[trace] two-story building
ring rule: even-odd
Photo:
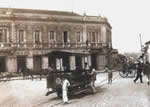
[[[4,71],[13,72],[17,71],[21,67],[25,66],[31,69],[45,69],[53,63],[56,67],[66,66],[64,64],[68,63],[71,70],[74,66],[81,65],[83,69],[85,61],[90,65],[94,66],[96,69],[100,69],[104,67],[107,62],[108,64],[108,58],[109,52],[112,47],[111,27],[109,23],[106,18],[99,16],[92,16],[82,15],[72,12],[53,11],[43,10],[22,9],[8,8],[0,8],[0,72],[6,72]],[[57,51],[72,53],[87,53],[88,57],[84,57],[79,58],[74,56],[74,54],[68,58],[64,56],[64,58],[54,57]]]

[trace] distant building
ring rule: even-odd
[[[21,67],[26,67],[37,70],[41,69],[45,69],[53,63],[54,65],[64,66],[65,62],[65,58],[61,59],[58,58],[54,60],[50,53],[54,51],[82,52],[88,52],[89,56],[84,58],[84,56],[80,59],[82,63],[82,68],[84,68],[84,63],[86,62],[90,65],[94,66],[97,69],[102,69],[107,62],[108,50],[112,49],[111,28],[110,24],[108,23],[107,19],[100,16],[83,16],[76,13],[70,12],[53,11],[43,10],[22,9],[8,8],[0,8],[0,72],[13,72],[17,71]],[[77,63],[78,58],[72,56],[67,60],[70,67],[75,66],[81,63]]]

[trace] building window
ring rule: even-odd
[[[69,32],[68,31],[64,31],[63,34],[64,41],[63,39],[64,43],[66,43],[70,41],[69,38]]]
[[[76,38],[77,42],[81,42],[81,33],[80,32],[76,32]]]
[[[98,32],[88,32],[88,41],[93,42],[98,42]]]
[[[19,43],[24,42],[25,37],[24,39],[24,37],[25,31],[21,29],[19,30],[18,31],[18,39]]]
[[[0,29],[0,42],[7,42],[7,29]]]
[[[0,31],[0,42],[3,42],[3,32],[1,28]]]
[[[48,34],[49,41],[55,41],[56,39],[56,32],[54,31],[49,31]]]
[[[41,38],[41,34],[40,30],[34,30],[34,37],[35,43],[40,43],[41,39],[40,36]]]
[[[107,42],[111,42],[112,41],[111,38],[111,31],[109,30],[108,29],[106,33],[107,37]]]

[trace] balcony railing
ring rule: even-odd
[[[37,43],[39,44],[31,43],[0,43],[0,49],[11,48],[20,48],[18,49],[23,48],[31,48],[35,49],[33,48],[39,49],[37,48],[41,49],[40,48],[46,49],[47,48],[51,49],[51,48],[53,49],[58,48],[62,49],[60,48],[69,48],[73,49],[78,48],[96,48],[94,49],[102,48],[107,46],[107,43],[87,43],[89,44],[83,43],[76,43],[78,42],[74,43],[70,42],[70,43],[54,42],[56,43]]]

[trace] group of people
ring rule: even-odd
[[[93,93],[96,93],[95,85],[96,75],[96,71],[94,67],[93,69],[93,67],[88,65],[88,63],[85,63],[84,69],[87,73],[90,77],[91,75],[90,80],[90,85],[92,89]],[[68,102],[68,94],[67,96],[68,92],[68,88],[70,85],[70,83],[68,79],[67,78],[63,78],[62,85],[62,97],[64,104],[67,104]],[[110,67],[106,65],[105,68],[105,72],[108,72],[108,84],[112,84],[113,73],[111,67]]]
[[[138,63],[136,65],[136,76],[134,80],[133,81],[135,84],[139,78],[140,79],[140,83],[143,83],[143,75],[146,75],[148,81],[147,82],[148,85],[150,85],[150,64],[147,60],[144,64],[144,55],[141,55],[138,60]],[[128,67],[124,66],[123,68],[125,72],[127,70],[128,71],[129,70]],[[126,65],[128,64],[123,64]]]
[[[90,84],[92,89],[94,93],[96,92],[95,88],[96,72],[94,68],[89,66],[86,62],[84,67],[85,73],[86,71],[88,75],[91,76],[90,80]],[[71,85],[69,81],[66,77],[63,77],[62,80],[62,97],[64,104],[67,104],[68,102],[68,87]],[[145,67],[143,63],[139,62],[136,67],[137,73],[135,80],[134,78],[134,83],[136,83],[139,78],[140,80],[140,82],[143,83],[142,74],[144,67]],[[112,70],[110,66],[106,65],[105,68],[105,72],[109,73],[108,74],[108,84],[112,84],[113,74]],[[147,75],[147,76],[149,79],[150,81],[150,75]],[[149,65],[149,69],[150,68],[150,64],[148,63],[145,64]],[[50,71],[52,71],[52,68],[49,68]],[[150,84],[149,80],[148,82],[148,86]]]
[[[92,89],[94,93],[96,92],[95,87],[96,73],[95,69],[91,67],[86,63],[85,62],[84,70],[88,73],[89,77],[91,74],[90,82],[91,80],[90,84]],[[70,84],[69,80],[65,77],[63,77],[62,80],[62,97],[64,104],[67,104],[68,102],[68,88],[70,85]],[[139,62],[136,67],[137,73],[135,80],[134,78],[134,83],[136,83],[139,78],[140,80],[140,82],[143,83],[142,74],[144,68],[144,64],[140,62]],[[105,68],[105,72],[109,73],[108,74],[108,84],[112,84],[113,74],[112,70],[110,66],[106,65]],[[147,75],[148,80],[149,78],[148,84],[149,86],[150,82],[150,75]],[[148,63],[145,64],[149,65],[149,69],[150,68],[150,64]],[[50,72],[52,69],[49,68]]]
[[[96,93],[95,84],[96,77],[96,73],[94,68],[89,66],[86,62],[84,68],[84,69],[87,75],[89,75],[90,79],[89,77],[90,81],[90,85],[93,92],[94,93]],[[69,80],[65,77],[63,77],[62,80],[62,97],[64,104],[68,104],[68,88],[70,85],[70,84]]]
[[[147,79],[147,84],[150,85],[150,66],[149,62],[144,63],[146,64],[140,62],[137,64],[136,71],[137,69],[137,74],[135,80],[134,78],[134,82],[135,84],[137,80],[140,79],[140,83],[143,83],[143,78],[142,80],[143,75],[146,75]]]

